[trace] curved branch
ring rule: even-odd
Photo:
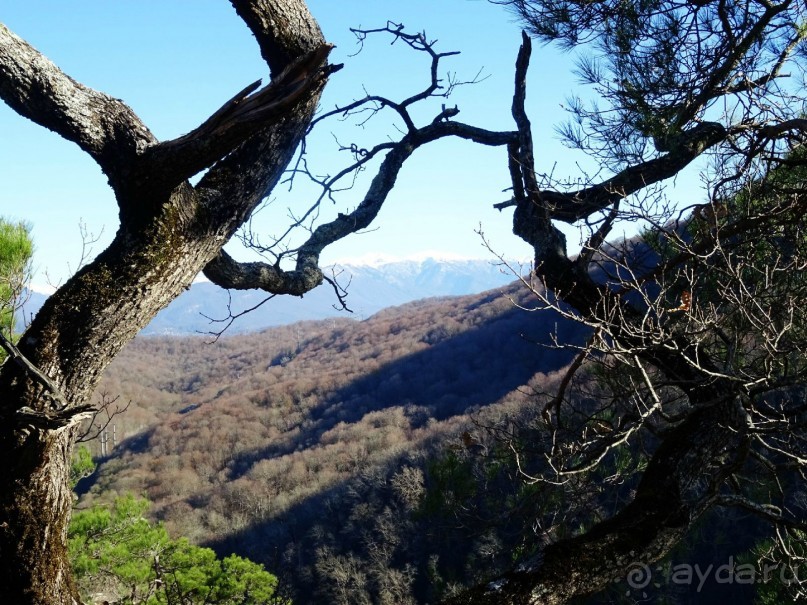
[[[279,181],[281,174],[280,168],[288,165],[314,114],[326,77],[314,80],[308,91],[291,110],[249,138],[228,155],[211,167],[196,187],[205,212],[220,230],[225,241],[249,216],[267,194]],[[230,0],[234,7],[256,37],[263,56],[274,73],[279,74],[302,56],[316,57],[316,51],[326,44],[319,27],[302,0]]]
[[[317,23],[302,0],[231,0],[231,4],[250,29],[258,42],[262,56],[273,73],[279,73],[300,56],[315,51],[324,39],[323,35]]]
[[[372,115],[384,107],[388,107],[395,111],[405,123],[408,131],[414,131],[416,127],[405,106],[400,103],[396,103],[382,96],[368,94],[361,98],[343,106],[339,106],[318,116],[310,125],[310,129],[314,128],[316,124],[333,116],[338,115],[347,116],[359,109],[366,110],[366,106],[373,103],[377,104],[376,108],[371,108]]]
[[[745,459],[747,439],[737,428],[742,426],[742,420],[729,404],[697,411],[670,433],[651,459],[631,502],[617,514],[580,535],[551,544],[534,560],[513,571],[446,601],[447,605],[490,605],[503,603],[558,605],[568,602],[572,597],[592,594],[628,573],[634,566],[654,563],[666,554],[714,502],[717,486]],[[709,485],[693,493],[693,477],[703,478]]]
[[[220,287],[238,289],[261,289],[273,293],[301,295],[319,285],[324,278],[319,265],[320,254],[327,246],[368,227],[376,217],[393,187],[404,163],[416,149],[425,144],[451,135],[481,144],[493,146],[507,145],[513,141],[516,133],[491,131],[456,122],[437,120],[409,134],[394,144],[382,162],[376,175],[373,179],[363,200],[353,211],[347,214],[339,214],[335,220],[317,227],[305,243],[297,249],[297,259],[295,271],[284,271],[277,266],[266,263],[238,263],[223,251],[204,269],[205,276]],[[449,109],[443,112],[447,116],[454,115],[457,110]]]
[[[66,409],[39,411],[26,406],[19,409],[15,412],[15,420],[19,427],[34,427],[35,429],[42,430],[54,431],[68,427],[74,426],[93,416],[96,411],[95,405],[89,404],[83,404]]]
[[[780,137],[792,131],[797,131],[803,134],[807,134],[807,119],[803,118],[793,118],[774,124],[770,124],[762,127],[759,132],[761,137],[774,138]]]
[[[442,93],[435,93],[441,86],[436,74],[440,59],[457,53],[437,53],[424,34],[406,34],[402,25],[388,23],[386,27],[373,30],[353,30],[361,44],[370,33],[388,32],[414,49],[428,53],[431,58],[430,86],[399,103],[371,94],[322,114],[310,123],[308,133],[319,122],[336,115],[347,116],[370,107],[372,114],[387,106],[396,111],[406,124],[406,131],[400,140],[381,143],[368,150],[342,146],[343,150],[352,150],[357,159],[353,164],[326,178],[314,177],[304,163],[305,147],[301,149],[297,167],[291,170],[290,183],[298,172],[306,174],[323,189],[319,196],[300,218],[293,217],[292,223],[279,238],[275,238],[275,245],[308,220],[319,208],[323,200],[335,191],[335,185],[346,176],[354,175],[382,152],[387,152],[364,199],[352,213],[339,215],[336,219],[317,228],[303,245],[293,250],[284,250],[274,263],[247,263],[241,266],[229,257],[217,258],[206,270],[207,277],[220,286],[227,288],[259,288],[273,293],[300,294],[320,284],[323,278],[318,258],[325,247],[370,225],[386,199],[405,160],[420,146],[447,136],[455,136],[488,145],[514,144],[515,132],[495,132],[451,121],[459,113],[459,109],[444,106],[426,127],[417,128],[406,108],[415,103],[436,96],[447,97],[451,87]],[[216,184],[216,173],[229,163],[229,159],[218,165],[203,179],[198,189],[211,189],[221,198],[221,190]],[[298,260],[294,271],[280,269],[279,258],[295,254]],[[272,251],[251,240],[250,245],[265,252]]]
[[[316,263],[298,263],[296,270],[290,271],[282,270],[276,265],[260,262],[241,263],[232,258],[226,251],[222,250],[204,269],[204,275],[214,283],[224,288],[240,290],[247,289],[260,289],[271,293],[301,296],[319,285],[323,279],[323,275]]]
[[[121,101],[82,85],[65,74],[53,63],[28,43],[17,36],[4,25],[0,23],[0,98],[19,114],[75,143],[95,159],[108,175],[113,175],[147,145],[156,143],[156,139],[130,108]]]
[[[674,149],[665,155],[627,168],[602,183],[573,192],[566,193],[549,190],[541,190],[536,196],[540,203],[547,206],[553,219],[571,223],[602,210],[613,204],[617,201],[651,185],[674,176],[708,149],[725,140],[729,133],[723,125],[713,122],[704,122],[683,133],[679,138]]]
[[[799,520],[787,517],[780,508],[772,504],[755,502],[744,496],[733,494],[726,494],[720,496],[717,500],[717,504],[724,507],[736,507],[751,513],[761,518],[774,524],[802,531],[807,531],[807,523]]]

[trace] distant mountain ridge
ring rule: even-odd
[[[21,297],[22,303],[21,307],[15,314],[16,332],[22,332],[27,324],[29,324],[34,315],[38,312],[48,298],[48,294],[30,289],[24,291]]]
[[[371,264],[337,264],[327,270],[347,292],[346,302],[353,314],[338,308],[338,300],[332,288],[326,283],[302,297],[278,296],[238,318],[227,331],[231,333],[251,332],[300,321],[344,317],[364,319],[385,308],[425,298],[474,294],[504,286],[515,280],[516,276],[507,268],[488,260],[468,260],[428,257],[414,260],[377,261]],[[220,331],[230,312],[237,314],[260,304],[269,295],[259,290],[227,291],[207,281],[194,284],[167,307],[141,332],[146,335],[187,335]],[[43,304],[46,296],[34,291],[23,309],[23,317],[29,319]]]
[[[299,321],[343,317],[364,319],[385,308],[429,297],[474,294],[506,285],[516,278],[512,273],[486,260],[444,260],[429,258],[422,260],[399,261],[372,265],[334,265],[331,270],[338,283],[347,290],[346,302],[353,314],[338,308],[338,300],[333,290],[327,283],[301,297],[278,296],[238,319],[228,330],[235,332],[251,332],[274,326],[285,325]],[[178,335],[220,330],[223,324],[203,317],[219,320],[228,317],[228,303],[234,314],[253,307],[268,297],[263,291],[226,291],[210,283],[197,283],[175,300],[155,318],[143,332],[145,334]]]

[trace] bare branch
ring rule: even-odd
[[[398,143],[385,144],[389,149],[369,187],[362,202],[348,214],[339,214],[335,220],[318,226],[313,231],[307,241],[294,251],[297,255],[295,271],[287,271],[280,268],[279,264],[255,263],[239,264],[224,251],[205,268],[206,277],[222,287],[239,289],[258,288],[272,293],[301,295],[320,284],[324,277],[319,265],[320,254],[326,247],[352,234],[367,228],[374,220],[395,184],[398,174],[404,163],[419,147],[439,139],[452,136],[491,146],[504,146],[513,140],[514,133],[491,131],[446,119],[456,114],[451,108],[442,110],[438,120],[405,135]],[[332,186],[332,180],[327,183],[327,188]]]
[[[728,135],[727,131],[721,124],[714,122],[703,122],[684,133],[677,142],[676,148],[665,155],[627,168],[602,183],[576,191],[566,193],[544,190],[539,192],[540,203],[546,205],[553,219],[571,223],[608,207],[616,202],[653,184],[675,176],[684,168],[710,148],[725,140]]]
[[[786,516],[781,509],[775,505],[755,502],[743,496],[734,494],[727,494],[717,497],[716,504],[726,507],[735,507],[750,512],[759,517],[774,524],[803,531],[807,531],[807,523],[790,517]]]
[[[100,394],[100,402],[97,406],[93,406],[91,415],[84,431],[76,437],[76,442],[88,442],[97,438],[106,430],[116,417],[121,415],[127,411],[132,402],[129,400],[124,407],[116,405],[119,395],[111,398],[105,391]],[[115,410],[110,411],[113,405],[115,405]],[[103,413],[106,418],[99,418]]]

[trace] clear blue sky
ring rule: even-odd
[[[3,3],[0,20],[80,82],[126,101],[160,139],[173,138],[192,129],[247,83],[269,76],[252,37],[226,0],[72,0]],[[460,106],[459,120],[493,129],[509,129],[513,66],[521,31],[510,12],[482,0],[310,0],[309,7],[336,48],[330,59],[346,66],[331,78],[322,104],[326,108],[362,96],[364,91],[392,96],[419,90],[427,80],[427,58],[385,38],[372,39],[363,54],[350,58],[357,48],[349,26],[378,27],[393,19],[439,40],[439,50],[461,50],[462,55],[445,60],[442,72],[456,72],[460,78],[472,78],[481,68],[487,79],[477,85],[459,88],[448,102]],[[458,142],[442,142],[418,151],[406,166],[373,231],[338,244],[325,254],[324,262],[374,255],[404,257],[430,250],[473,258],[489,258],[474,230],[481,226],[497,250],[510,257],[527,258],[530,250],[510,233],[511,213],[494,211],[491,204],[508,198],[505,152]],[[0,215],[31,222],[37,250],[35,283],[63,282],[81,259],[80,221],[101,238],[94,246],[96,253],[110,240],[118,226],[116,204],[103,176],[92,160],[73,145],[0,106]],[[565,118],[560,106],[576,85],[572,57],[538,45],[534,52],[529,81],[528,109],[534,126],[539,170],[574,175],[576,161],[584,161],[561,146],[552,128]],[[395,130],[380,118],[361,130],[334,123],[322,129],[312,148],[312,162],[322,173],[332,173],[348,159],[337,153],[331,131],[337,131],[340,141],[370,144]],[[311,201],[311,193],[303,189],[289,194],[278,193],[270,207],[256,218],[256,228],[267,235],[281,231],[290,206],[298,212]],[[363,191],[362,183],[325,210],[325,217],[354,208]],[[252,258],[231,245],[230,250],[243,260]]]

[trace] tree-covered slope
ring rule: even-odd
[[[426,595],[427,556],[422,553],[378,559],[364,533],[373,526],[367,516],[397,502],[402,509],[392,517],[404,522],[417,507],[419,485],[428,457],[460,442],[459,436],[481,410],[489,418],[518,413],[528,398],[524,387],[539,388],[570,360],[570,353],[551,348],[553,336],[565,342],[581,340],[581,332],[552,313],[535,314],[519,307],[531,304],[531,294],[520,284],[474,296],[433,299],[384,310],[366,321],[342,319],[302,323],[208,343],[202,338],[138,337],[112,366],[100,391],[119,399],[111,408],[131,401],[126,412],[115,417],[105,432],[107,454],[82,500],[82,507],[129,491],[147,496],[154,504],[151,512],[174,534],[249,556],[290,582],[295,595],[310,593],[321,582],[323,603],[337,598],[339,579],[332,579],[347,551],[375,581],[402,573],[399,589],[366,583],[368,594]],[[89,445],[100,455],[100,437]],[[388,539],[405,526],[394,527]]]

